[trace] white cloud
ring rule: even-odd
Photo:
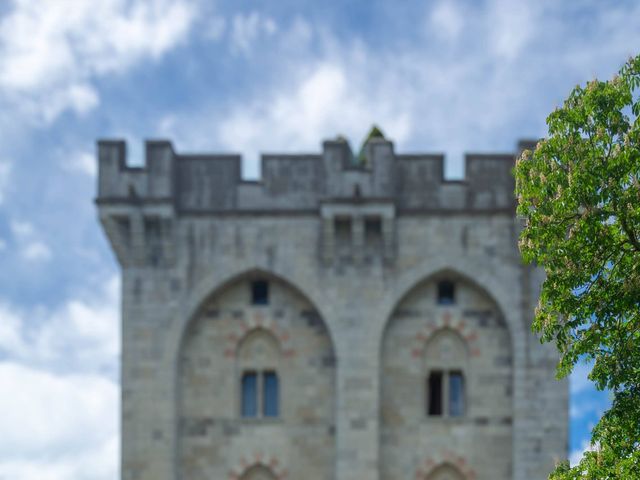
[[[212,40],[218,40],[222,38],[224,34],[227,27],[226,21],[223,17],[214,16],[210,19],[204,24],[203,30],[203,34],[207,39]]]
[[[542,15],[542,2],[514,2],[507,0],[495,0],[490,2],[486,17],[488,23],[487,28],[489,32],[490,44],[497,61],[506,61],[513,60],[520,55],[526,55],[526,48],[529,41],[536,35],[543,33],[540,29],[545,24]]]
[[[4,412],[0,419],[0,479],[23,480],[103,480],[117,478],[118,452],[118,386],[111,381],[95,375],[58,375],[6,361],[0,364],[0,390],[5,393],[0,396],[0,411]]]
[[[18,249],[22,258],[28,261],[35,262],[51,260],[52,252],[46,243],[40,237],[31,223],[24,221],[19,221],[13,220],[10,225],[11,230],[15,238]]]
[[[429,14],[428,30],[436,35],[450,41],[456,40],[464,27],[465,19],[465,13],[456,2],[448,1],[440,1]]]
[[[10,351],[13,355],[27,356],[27,348],[21,333],[21,327],[22,321],[18,314],[7,305],[0,304],[0,354],[5,354]]]
[[[359,140],[374,121],[380,123],[388,134],[397,141],[405,140],[409,133],[409,121],[401,109],[401,105],[383,101],[370,101],[381,93],[360,82],[366,80],[352,73],[343,64],[326,62],[315,65],[292,85],[255,99],[250,104],[241,104],[231,110],[220,127],[218,134],[220,144],[227,149],[244,151],[251,163],[245,165],[248,176],[255,176],[257,172],[257,158],[260,151],[274,151],[279,149],[289,151],[304,150],[317,151],[322,138],[334,137],[338,132]]]
[[[9,184],[12,165],[8,160],[0,160],[0,205],[3,204],[7,189]]]
[[[595,447],[591,445],[589,440],[582,441],[581,448],[580,448],[571,452],[569,458],[569,462],[572,467],[577,465],[581,460],[585,452],[595,450]]]
[[[24,221],[20,221],[16,220],[11,222],[11,229],[13,234],[20,239],[24,239],[33,235],[34,235],[34,230],[33,225],[28,222]]]
[[[606,409],[610,408],[612,400],[612,394],[608,391],[601,391],[597,390],[595,384],[587,378],[593,367],[593,362],[585,363],[581,362],[575,365],[570,377],[570,391],[571,395],[570,412],[570,419],[575,420],[589,418],[593,419],[594,423],[602,416]]]
[[[231,45],[233,50],[242,53],[249,54],[255,42],[262,36],[271,36],[277,32],[278,28],[276,23],[271,17],[263,15],[256,11],[246,14],[237,14],[233,17],[231,27]]]
[[[356,39],[344,40],[317,26],[311,35],[320,40],[320,44],[306,45],[306,55],[296,50],[297,56],[285,55],[288,47],[284,42],[260,51],[269,57],[274,71],[279,71],[279,78],[268,83],[253,96],[242,98],[220,115],[216,146],[245,153],[245,171],[250,177],[257,173],[257,152],[281,150],[291,152],[302,149],[317,151],[320,140],[342,132],[351,138],[355,148],[372,122],[379,124],[400,150],[415,149],[447,152],[446,174],[457,178],[463,174],[462,152],[471,151],[513,151],[518,136],[544,135],[544,119],[560,97],[566,95],[578,79],[591,77],[594,66],[611,69],[603,73],[610,76],[625,59],[630,38],[640,41],[640,32],[611,11],[606,15],[619,21],[592,19],[599,34],[575,33],[552,2],[517,4],[503,0],[494,0],[483,6],[446,2],[429,11],[431,21],[440,24],[443,34],[460,47],[435,45],[427,36],[412,42],[373,48]],[[188,125],[194,131],[185,133],[189,145],[198,144],[194,136],[211,139],[211,111],[202,114],[203,128],[194,127],[193,116],[176,122]],[[565,42],[570,33],[581,41]],[[593,55],[584,56],[584,51],[592,51]],[[615,62],[613,52],[620,52]],[[558,50],[559,42],[567,47]],[[615,23],[618,31],[611,35]]]
[[[78,151],[68,155],[65,154],[62,163],[63,168],[69,171],[83,174],[91,177],[95,177],[97,173],[97,161],[94,155],[88,152],[82,151]]]
[[[22,255],[26,260],[33,261],[46,261],[51,259],[52,255],[51,251],[48,246],[44,243],[40,241],[31,241],[22,248]]]
[[[146,58],[157,59],[184,39],[194,19],[195,9],[193,4],[185,0],[149,0],[130,3],[124,0],[105,0],[98,2],[88,2],[81,0],[33,2],[29,0],[14,0],[13,6],[0,22],[0,85],[13,102],[13,106],[48,122],[65,110],[71,109],[78,113],[84,113],[97,105],[100,97],[91,82],[95,77],[111,72],[119,72]]]
[[[118,477],[119,430],[118,426],[119,392],[115,374],[119,348],[119,282],[115,276],[101,291],[69,300],[54,310],[38,307],[23,309],[0,301],[0,392],[0,412],[0,480],[111,480]],[[29,224],[17,226],[24,232],[31,231]]]
[[[26,102],[31,113],[37,115],[39,114],[45,122],[50,122],[66,109],[70,109],[76,113],[81,115],[91,110],[99,104],[99,98],[98,93],[91,85],[79,83],[55,89],[47,93],[48,97],[45,102],[41,102],[41,98],[37,97],[37,104]]]
[[[22,256],[27,260],[36,262],[51,260],[51,251],[47,245],[42,242],[36,241],[25,245],[22,251]]]
[[[53,311],[40,308],[20,309],[5,303],[0,303],[0,355],[33,367],[86,372],[111,372],[115,370],[115,364],[120,347],[119,334],[119,280],[114,276],[95,297],[80,299],[71,299]]]

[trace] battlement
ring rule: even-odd
[[[515,206],[513,177],[511,172],[515,159],[524,148],[531,148],[536,142],[520,142],[517,151],[512,153],[486,154],[469,153],[465,157],[466,177],[461,180],[450,181],[444,178],[444,156],[437,154],[396,154],[392,142],[382,138],[371,138],[366,142],[360,155],[356,158],[345,140],[324,141],[322,152],[306,154],[263,154],[261,160],[262,178],[258,181],[246,181],[241,178],[241,156],[234,154],[180,154],[175,152],[171,143],[165,140],[146,141],[144,167],[127,167],[125,142],[120,140],[98,140],[98,204],[156,203],[170,205],[178,214],[205,213],[319,211],[322,205],[328,203],[392,203],[398,212],[443,211],[512,211]]]

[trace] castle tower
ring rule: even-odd
[[[325,141],[321,153],[263,155],[261,181],[242,181],[238,155],[187,155],[176,153],[168,141],[147,141],[145,167],[127,167],[124,141],[98,141],[99,178],[97,202],[100,220],[122,269],[122,480],[406,480],[543,480],[557,460],[567,456],[568,382],[553,379],[557,353],[552,345],[541,345],[529,329],[542,278],[541,271],[522,264],[516,244],[520,227],[516,218],[512,169],[516,154],[467,154],[465,180],[444,180],[442,155],[397,153],[386,138],[369,138],[360,155],[354,156],[345,140]]]

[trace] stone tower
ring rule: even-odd
[[[262,180],[242,181],[238,155],[187,155],[176,153],[168,141],[147,141],[145,167],[127,167],[124,141],[98,141],[99,173],[97,205],[101,222],[122,268],[122,480],[541,480],[567,452],[568,383],[554,380],[555,347],[541,344],[529,331],[542,273],[522,264],[517,247],[519,225],[514,212],[512,167],[517,154],[467,154],[465,180],[444,180],[442,155],[395,153],[391,141],[372,137],[356,158],[345,141],[324,141],[322,153],[262,155]]]

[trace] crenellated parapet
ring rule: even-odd
[[[515,205],[513,193],[514,183],[511,171],[518,152],[502,154],[467,154],[465,158],[466,176],[461,180],[450,181],[444,178],[444,156],[435,154],[396,154],[391,141],[374,137],[366,143],[359,158],[354,157],[348,143],[342,140],[324,141],[322,153],[308,154],[264,154],[261,160],[262,179],[258,181],[244,181],[241,177],[241,157],[237,155],[188,155],[176,153],[169,141],[146,141],[146,159],[144,167],[128,167],[126,161],[126,150],[124,141],[98,141],[99,176],[97,203],[102,204],[135,203],[163,203],[172,206],[177,214],[202,213],[320,211],[322,203],[340,200],[348,202],[378,202],[382,200],[393,204],[399,213],[439,211],[450,212],[513,210]],[[534,145],[521,142],[522,147]]]
[[[380,137],[368,139],[356,157],[347,142],[339,139],[324,142],[322,152],[313,154],[263,154],[261,161],[262,178],[258,181],[246,181],[241,178],[241,157],[237,155],[181,154],[175,152],[169,141],[146,141],[145,164],[141,167],[127,167],[125,142],[108,140],[98,142],[99,175],[97,201],[101,220],[122,265],[171,266],[177,254],[174,250],[177,219],[193,216],[274,215],[303,214],[317,216],[321,219],[318,245],[319,257],[325,265],[340,264],[367,264],[374,260],[391,263],[396,255],[396,220],[398,216],[459,213],[487,213],[504,212],[512,216],[515,206],[512,166],[521,149],[534,147],[534,142],[520,143],[518,152],[505,154],[466,154],[466,178],[452,181],[444,178],[444,156],[435,154],[395,154],[392,142]]]

